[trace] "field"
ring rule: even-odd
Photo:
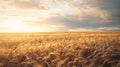
[[[50,33],[1,33],[0,36],[0,67],[120,67],[120,33],[118,32],[77,32],[64,32],[58,33],[56,32],[52,33],[48,32]]]

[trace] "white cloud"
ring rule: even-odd
[[[102,31],[97,29],[92,29],[82,28],[78,28],[76,29],[71,29],[67,31],[76,31],[85,32],[89,32],[98,31]]]
[[[99,29],[97,30],[108,31],[120,31],[120,27],[101,27],[96,29]]]

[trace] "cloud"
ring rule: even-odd
[[[91,32],[97,31],[98,32],[103,32],[104,31],[108,32],[112,31],[110,32],[120,31],[120,27],[99,27],[97,28],[82,28],[70,29],[67,31],[78,31]]]
[[[53,24],[57,25],[61,24],[65,26],[67,28],[65,29],[69,31],[74,30],[78,30],[87,31],[85,30],[92,31],[110,31],[109,29],[106,29],[110,27],[111,28],[112,26],[112,28],[116,27],[119,28],[120,26],[118,21],[118,23],[116,22],[117,23],[114,22],[104,23],[100,21],[96,21],[99,20],[95,17],[91,17],[90,15],[90,17],[86,19],[87,18],[83,18],[82,20],[78,18],[76,17],[78,16],[72,16],[74,15],[70,16],[72,15],[65,16],[55,15],[57,16],[53,16],[47,19],[45,20],[47,21],[43,21],[48,23],[46,24],[50,23],[48,24]],[[120,31],[117,29],[118,30],[114,29],[112,30],[111,31],[116,30],[114,31]],[[105,29],[101,29],[102,26],[102,28],[105,27]]]
[[[47,26],[51,28],[58,28],[56,29],[59,30],[89,30],[89,31],[93,30],[98,31],[96,30],[113,31],[111,30],[119,31],[120,24],[119,20],[120,22],[120,8],[119,4],[120,0],[0,0],[0,19],[1,17],[0,21],[3,21],[7,19],[9,20],[12,19],[22,19],[24,22],[25,23],[34,27],[35,28],[34,26],[36,26],[37,29],[39,25],[40,26],[43,25],[43,27]],[[55,26],[56,24],[56,27]]]
[[[46,5],[45,7],[44,4],[43,5],[42,1],[36,0],[8,0],[4,1],[4,0],[0,2],[2,2],[6,3],[7,6],[5,7],[13,7],[19,9],[47,9]]]
[[[99,32],[101,30],[93,29],[82,28],[78,28],[76,29],[69,29],[68,31],[72,32],[70,31],[75,32],[73,31],[77,32],[75,31],[84,32],[89,32],[98,31]]]
[[[120,27],[101,27],[96,29],[99,29],[97,30],[108,31],[120,31]]]
[[[68,2],[71,7],[77,11],[77,13],[76,11],[77,15],[84,16],[92,16],[90,17],[94,16],[101,20],[103,22],[119,22],[120,21],[119,17],[120,19],[120,8],[119,4],[120,0],[80,0],[82,1],[76,0],[74,0],[70,1],[66,0],[64,1]],[[86,18],[88,17],[84,17],[82,18]]]
[[[47,22],[48,22],[52,24],[62,24],[69,28],[69,29],[73,28],[72,29],[81,27],[86,28],[94,28],[98,27],[102,25],[107,25],[107,23],[100,23],[102,22],[97,20],[100,20],[95,17],[92,17],[90,16],[86,18],[82,18],[81,16],[82,19],[78,19],[81,18],[76,16],[77,15],[73,16],[75,15],[62,16],[58,15],[60,16],[53,16],[45,20],[47,20]],[[45,22],[46,22],[46,21],[45,21]]]
[[[120,21],[119,17],[120,19],[120,8],[119,4],[120,0],[92,0],[91,2],[89,1],[91,4],[89,4],[99,8],[100,9],[108,11],[110,16],[109,19],[110,23],[111,21],[114,22],[119,22]]]

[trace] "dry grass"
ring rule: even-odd
[[[120,67],[120,33],[93,33],[78,33],[72,32],[67,33],[63,32],[65,33],[18,33],[1,33],[0,36],[0,67]]]

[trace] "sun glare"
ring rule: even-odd
[[[13,21],[8,21],[10,22],[9,27],[13,30],[11,31],[18,32],[24,32],[25,26],[25,24],[21,21],[23,20],[11,20]]]
[[[48,32],[57,30],[53,28],[55,28],[55,26],[46,25],[44,25],[40,24],[42,25],[37,25],[26,23],[23,21],[19,19],[13,19],[15,20],[10,20],[6,22],[8,24],[4,25],[7,27],[8,32]]]

